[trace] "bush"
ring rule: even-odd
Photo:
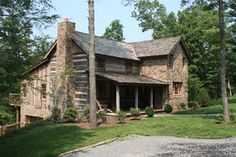
[[[117,112],[117,119],[119,123],[124,123],[125,122],[126,114],[124,112],[120,111],[121,112]]]
[[[9,123],[10,119],[11,119],[11,115],[5,111],[0,111],[0,125],[4,125],[8,123]]]
[[[149,117],[153,117],[154,113],[154,109],[151,107],[146,107],[145,110],[145,114]]]
[[[106,120],[107,115],[105,111],[99,111],[97,115],[98,119],[101,119],[103,123],[107,121]]]
[[[141,112],[140,114],[140,109],[136,108],[132,108],[131,106],[130,110],[131,116],[136,118],[140,116]]]
[[[164,111],[167,113],[171,113],[173,109],[171,105],[169,104],[165,104],[164,107]]]
[[[56,106],[54,106],[52,110],[51,121],[52,119],[53,123],[55,123],[59,121],[61,116],[61,113],[58,107]]]
[[[85,106],[87,107],[84,107],[82,113],[83,111],[83,116],[86,117],[87,121],[89,121],[90,111],[90,110],[89,106]]]
[[[190,101],[188,104],[189,107],[194,109],[194,110],[198,108],[199,108],[198,102],[194,101]]]
[[[196,100],[200,106],[201,107],[206,107],[210,106],[211,102],[211,100],[207,91],[207,89],[203,88],[201,88],[196,99]]]
[[[196,99],[201,88],[202,88],[203,84],[198,77],[191,75],[189,75],[188,80],[188,99],[189,103],[191,101],[196,101]]]
[[[77,112],[75,108],[74,107],[71,107],[67,108],[64,114],[63,118],[69,121],[70,122],[74,122],[76,120],[77,116]]]
[[[235,122],[236,116],[236,115],[233,110],[230,110],[230,114],[229,118],[230,116],[230,121],[233,122]]]

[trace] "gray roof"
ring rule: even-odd
[[[145,76],[137,75],[126,74],[114,73],[100,72],[96,72],[96,75],[103,77],[116,82],[118,83],[125,84],[138,84],[155,85],[168,85],[167,83],[163,81],[150,78]]]
[[[136,56],[133,48],[132,45],[124,42],[119,42],[111,40],[109,40],[99,37],[96,36],[95,39],[95,53],[97,54],[115,57],[128,59],[133,60],[139,60]],[[74,32],[72,35],[73,40],[86,52],[88,52],[89,42],[88,43],[89,37],[89,35],[85,33],[79,32]]]
[[[181,41],[181,37],[171,37],[167,38],[163,38],[155,40],[144,41],[140,42],[134,42],[129,44],[132,44],[134,49],[137,56],[138,57],[146,57],[155,56],[168,55],[175,47],[178,42]]]

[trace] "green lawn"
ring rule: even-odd
[[[224,138],[236,136],[236,124],[225,125],[221,124],[215,124],[218,120],[217,117],[201,117],[199,116],[195,117],[180,115],[178,116],[173,116],[153,118],[132,123],[128,124],[124,124],[113,127],[90,129],[82,129],[72,125],[60,125],[62,124],[55,125],[44,122],[39,124],[26,127],[16,132],[0,138],[0,154],[6,157],[14,156],[15,157],[19,156],[22,157],[43,157],[56,156],[62,153],[79,147],[83,147],[89,145],[105,140],[110,139],[117,137],[123,137],[134,134],[141,135],[161,135],[182,137],[201,138]]]
[[[223,113],[222,104],[221,106],[221,101],[216,101],[212,103],[216,104],[213,106],[202,108],[194,110],[183,111],[181,112],[175,113],[178,114],[221,114]],[[235,112],[236,112],[236,95],[233,96],[228,99],[229,103],[229,109]]]
[[[134,134],[139,135],[150,135],[173,136],[179,137],[202,138],[224,138],[236,136],[236,124],[231,124],[225,125],[221,124],[217,124],[219,117],[215,116],[190,116],[189,113],[222,113],[221,105],[216,105],[211,107],[196,110],[184,111],[189,115],[176,115],[163,117],[153,118],[145,120],[137,121],[127,124],[122,124],[112,127],[89,129],[82,129],[74,125],[51,124],[47,122],[42,122],[38,124],[31,125],[21,129],[14,133],[9,134],[0,138],[0,156],[9,157],[46,157],[57,156],[62,153],[73,149],[82,147],[97,143],[106,140],[118,137],[122,138],[123,137]],[[236,96],[229,98],[230,108],[236,111]]]

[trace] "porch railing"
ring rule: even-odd
[[[18,93],[10,93],[9,96],[9,105],[12,106],[20,106],[21,105],[21,101],[20,96],[22,96]]]

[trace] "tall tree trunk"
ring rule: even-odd
[[[220,34],[220,53],[221,71],[221,91],[222,97],[223,107],[224,123],[228,123],[230,122],[229,115],[228,103],[227,96],[226,79],[226,75],[225,54],[225,49],[226,51],[225,44],[225,32],[224,27],[225,29],[224,14],[224,2],[223,0],[219,0],[219,16]]]
[[[88,0],[89,10],[89,94],[90,112],[90,119],[91,127],[93,128],[97,126],[97,120],[96,113],[97,109],[96,104],[96,88],[95,63],[95,36],[94,29],[95,31],[94,24],[94,0]]]

